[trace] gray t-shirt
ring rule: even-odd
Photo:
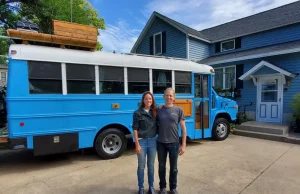
[[[159,108],[157,113],[159,126],[157,142],[158,141],[162,143],[172,143],[179,142],[178,127],[179,122],[180,124],[180,120],[184,120],[185,119],[184,114],[182,108],[179,107],[174,105],[173,107],[167,107],[163,106],[160,110]]]

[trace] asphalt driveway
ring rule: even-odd
[[[294,194],[300,193],[300,146],[291,144],[231,135],[226,141],[216,142],[210,140],[188,143],[186,153],[179,158],[178,188],[179,194],[196,194],[200,193],[223,194]],[[48,194],[90,194],[94,193],[101,194],[125,194],[136,193],[137,185],[137,178],[136,174],[137,160],[134,150],[133,145],[129,145],[127,151],[122,157],[112,160],[100,160],[92,150],[87,150],[83,153],[79,152],[75,153],[43,157],[34,157],[31,152],[25,151],[0,151],[0,193],[10,194],[27,193],[33,194],[37,193]],[[156,167],[156,186],[158,189],[158,181],[157,164]],[[146,187],[147,189],[147,179],[145,178]]]

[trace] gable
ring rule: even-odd
[[[156,18],[153,22],[152,24],[137,47],[136,52],[137,53],[141,54],[150,55],[151,54],[150,49],[150,38],[154,35],[161,32],[165,32],[166,36],[166,52],[160,55],[161,56],[166,56],[180,58],[187,58],[187,49],[186,34],[180,31],[166,22],[159,18]]]

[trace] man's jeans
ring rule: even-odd
[[[149,186],[150,187],[154,188],[154,165],[156,154],[156,137],[152,137],[154,138],[147,138],[139,140],[139,143],[141,147],[142,151],[142,153],[137,155],[138,159],[138,167],[137,171],[138,179],[138,183],[139,189],[144,188],[144,172],[146,161],[146,157],[147,159],[148,178],[148,182]]]
[[[160,180],[159,185],[160,185],[160,189],[165,188],[166,188],[166,163],[167,155],[169,152],[170,171],[169,178],[170,190],[175,189],[176,189],[177,185],[177,172],[178,174],[177,164],[179,152],[179,148],[180,146],[179,142],[177,143],[163,143],[157,142],[157,148],[159,167],[159,176]]]

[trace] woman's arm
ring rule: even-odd
[[[137,113],[134,113],[133,118],[133,127],[134,137],[136,149],[136,153],[139,154],[141,154],[141,148],[138,140],[139,126],[139,122]]]

